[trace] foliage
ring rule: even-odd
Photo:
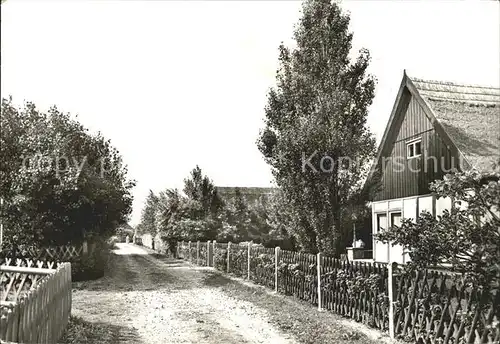
[[[1,215],[4,222],[4,245],[11,247],[31,243],[40,246],[56,246],[70,243],[77,244],[93,236],[106,237],[112,235],[117,226],[125,222],[131,210],[132,201],[131,190],[135,183],[127,178],[127,170],[118,151],[100,133],[92,134],[68,114],[62,113],[54,106],[46,113],[39,111],[33,103],[28,102],[21,108],[15,108],[11,99],[2,99],[1,116],[0,152],[2,157],[0,168],[0,194],[5,200]]]
[[[264,130],[260,134],[258,146],[266,161],[272,168],[273,174],[288,204],[289,212],[285,217],[289,219],[290,229],[301,247],[311,251],[318,250],[339,255],[347,238],[342,229],[342,217],[347,216],[343,210],[354,202],[362,205],[365,199],[360,192],[363,179],[367,172],[365,164],[375,153],[375,141],[366,127],[367,112],[374,95],[375,80],[366,73],[370,58],[368,51],[362,49],[354,62],[350,61],[349,54],[351,49],[352,35],[348,30],[349,16],[342,13],[338,5],[328,0],[309,0],[304,2],[303,14],[294,36],[298,47],[292,50],[281,45],[279,60],[280,65],[277,75],[277,87],[269,91]]]
[[[256,243],[273,244],[289,247],[286,231],[281,227],[279,231],[273,227],[276,222],[272,224],[271,214],[280,207],[274,204],[274,197],[262,196],[254,202],[249,202],[238,188],[235,197],[223,201],[219,195],[212,181],[196,166],[185,181],[184,192],[180,192],[176,189],[168,189],[161,192],[156,196],[151,192],[143,212],[143,220],[137,230],[148,227],[147,223],[153,223],[163,240],[172,240],[197,241],[216,240],[224,242],[230,241],[235,242],[252,241]]]
[[[147,233],[155,236],[157,230],[156,223],[156,214],[158,207],[159,199],[157,195],[150,189],[147,197],[145,205],[141,213],[141,221],[138,227],[142,234]]]
[[[436,218],[427,212],[423,212],[415,222],[411,219],[404,219],[400,227],[394,227],[378,235],[377,239],[394,244],[399,244],[410,250],[411,265],[423,268],[436,265],[441,266],[445,263],[451,264],[450,270],[466,274],[472,282],[488,287],[498,288],[500,279],[500,173],[482,173],[472,170],[447,175],[442,179],[431,184],[431,190],[439,197],[450,197],[453,201],[453,207]]]
[[[230,259],[229,263],[230,267],[230,273],[239,276],[245,276],[247,273],[248,265],[248,254],[247,247],[249,246],[232,245],[230,249],[231,250],[230,255]]]
[[[214,255],[214,266],[217,270],[222,271],[227,271],[227,249],[216,249]]]
[[[75,281],[91,280],[103,277],[109,261],[111,252],[110,251],[110,245],[106,242],[102,240],[95,241],[95,248],[88,255],[82,256],[72,261],[72,280]]]
[[[269,222],[270,209],[270,200],[267,195],[262,195],[252,203],[241,193],[240,188],[236,188],[234,197],[225,201],[221,219],[222,225],[216,240],[222,241],[241,242],[252,241],[255,243],[267,243],[273,239],[280,239],[274,234]]]
[[[196,206],[191,208],[190,218],[196,219],[200,219],[219,214],[223,204],[218,194],[215,186],[208,176],[204,175],[198,165],[191,171],[189,178],[184,179],[184,193],[188,200],[192,201]]]
[[[212,181],[206,176],[204,176],[200,168],[197,165],[191,172],[190,177],[185,179],[184,195],[180,193],[177,189],[168,189],[160,193],[156,199],[155,208],[152,217],[156,229],[165,240],[180,240],[193,241],[214,240],[216,237],[217,230],[221,225],[219,217],[223,204]]]
[[[69,321],[68,326],[65,331],[62,338],[58,341],[62,344],[92,344],[111,343],[116,341],[116,328],[112,325],[108,323],[99,323],[87,321],[82,318],[71,315]]]

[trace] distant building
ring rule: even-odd
[[[125,242],[127,235],[131,238],[133,238],[135,231],[135,230],[132,226],[127,223],[124,223],[117,228],[115,232],[121,242]]]
[[[234,199],[238,191],[240,192],[242,196],[246,199],[249,204],[252,204],[258,201],[263,197],[268,198],[274,192],[275,188],[261,187],[223,187],[217,186],[216,189],[219,195],[223,200],[228,201]]]

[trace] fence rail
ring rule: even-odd
[[[85,242],[79,246],[69,245],[46,247],[26,247],[14,250],[8,249],[4,249],[0,251],[0,262],[2,265],[25,266],[36,266],[40,268],[55,268],[58,264],[69,261],[72,265],[73,280],[77,280],[86,277],[89,269],[94,268],[95,260],[97,256],[102,254],[103,250],[102,243],[94,241],[89,243]]]
[[[61,263],[54,269],[50,268],[34,267],[33,262],[28,262],[28,266],[0,266],[0,282],[2,290],[2,296],[0,308],[0,339],[15,343],[56,343],[61,336],[69,320],[71,309],[71,263]]]
[[[468,285],[458,275],[434,271],[406,271],[396,264],[386,264],[366,262],[353,262],[329,257],[322,254],[314,255],[307,253],[287,251],[279,248],[267,248],[249,243],[243,244],[213,242],[178,243],[178,256],[194,263],[199,262],[195,258],[201,254],[207,259],[198,264],[214,267],[218,270],[251,280],[283,294],[290,295],[317,305],[318,309],[330,311],[389,333],[391,337],[403,339],[410,342],[450,344],[465,343],[477,343],[500,344],[500,291],[486,292]]]

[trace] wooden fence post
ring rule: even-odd
[[[216,268],[215,264],[216,248],[216,240],[213,240],[212,247],[212,265],[215,269]]]
[[[247,258],[247,279],[250,280],[250,270],[251,252],[251,247],[253,243],[253,241],[251,241],[248,243]]]
[[[279,255],[280,247],[275,247],[275,292],[278,292],[278,271]]]
[[[188,261],[191,261],[191,241],[188,241]]]
[[[206,250],[206,262],[205,262],[207,267],[210,266],[210,240],[208,240],[206,244],[207,245]]]
[[[197,245],[196,260],[196,264],[199,265],[199,261],[200,249],[200,241],[197,241]]]
[[[387,265],[388,267],[388,287],[389,309],[388,315],[389,319],[389,334],[391,339],[394,339],[395,337],[394,308],[395,298],[394,291],[395,293],[394,283],[395,281],[394,276],[394,272],[397,268],[397,262],[392,262]]]
[[[322,305],[321,286],[321,253],[318,253],[317,256],[317,288],[318,306],[318,310],[321,311],[322,311]]]
[[[228,242],[227,247],[227,271],[225,272],[229,273],[230,271],[230,250],[231,242]]]

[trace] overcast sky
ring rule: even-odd
[[[197,163],[219,186],[269,186],[272,181],[270,172],[255,145],[262,122],[267,90],[274,82],[278,54],[277,49],[281,41],[290,42],[294,25],[300,17],[299,1],[102,1],[50,1],[6,0],[1,11],[1,97],[12,95],[16,104],[31,100],[44,110],[54,103],[63,111],[78,114],[80,121],[94,131],[100,130],[120,151],[129,167],[130,176],[138,181],[131,224],[138,224],[143,201],[149,190],[159,191],[169,187],[182,187],[182,181]],[[499,1],[359,1],[343,2],[342,7],[351,12],[351,28],[354,33],[354,49],[369,48],[373,59],[370,70],[378,80],[375,99],[370,111],[369,126],[380,141],[405,68],[410,76],[432,79],[499,86],[500,67]]]

